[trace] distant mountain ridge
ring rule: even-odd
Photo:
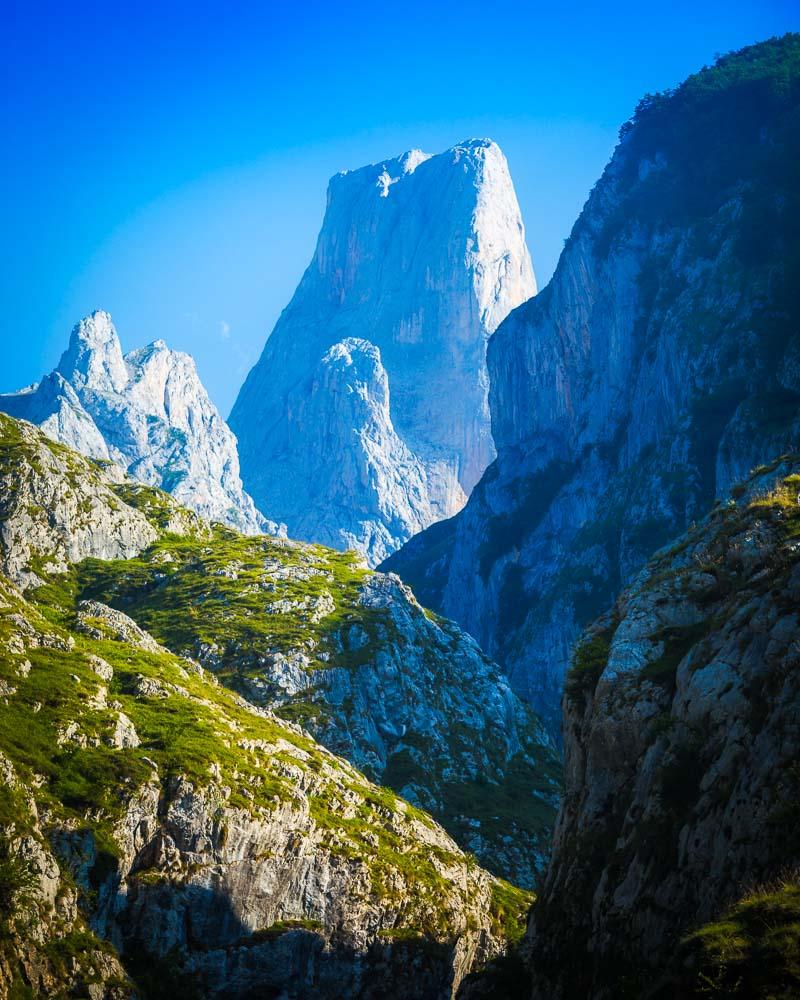
[[[243,386],[229,418],[240,442],[244,483],[261,508],[287,524],[290,536],[358,550],[374,565],[421,529],[458,511],[494,454],[487,399],[486,342],[506,313],[537,292],[519,208],[504,155],[490,140],[470,140],[434,157],[415,149],[400,157],[335,176],[329,184],[327,206],[314,257]]]
[[[0,395],[0,410],[39,425],[50,437],[92,458],[117,462],[135,478],[173,493],[177,499],[202,515],[248,533],[277,533],[279,527],[262,516],[241,486],[236,439],[209,398],[189,355],[169,349],[162,339],[124,355],[110,314],[98,310],[77,323],[56,369],[39,382],[16,393]]]

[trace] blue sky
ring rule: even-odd
[[[465,137],[490,136],[499,142],[510,161],[540,285],[552,274],[561,245],[615,144],[618,127],[645,92],[671,87],[719,53],[800,27],[800,5],[794,2],[632,4],[456,3],[173,3],[1,2],[3,159],[0,163],[0,222],[3,231],[0,288],[4,322],[0,391],[31,382],[55,364],[75,321],[95,307],[111,311],[126,350],[159,337],[195,355],[202,378],[224,413],[311,257],[323,210],[329,175],[417,147],[436,153]]]

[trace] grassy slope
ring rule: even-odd
[[[309,656],[311,671],[341,667],[352,669],[370,663],[388,642],[403,643],[387,609],[365,607],[359,603],[360,588],[368,574],[353,553],[341,553],[319,546],[301,545],[269,537],[246,537],[217,525],[209,535],[163,536],[136,559],[112,561],[86,560],[54,583],[65,606],[90,597],[123,610],[173,651],[195,655],[202,644],[217,649],[220,663],[214,674],[224,683],[241,691],[244,678],[260,678],[263,654],[301,649]],[[390,759],[385,773],[369,776],[400,792],[409,782],[436,788],[442,807],[434,810],[435,817],[462,843],[469,839],[472,820],[480,821],[482,835],[497,839],[509,832],[529,834],[545,850],[556,812],[550,800],[561,776],[555,753],[538,742],[536,721],[532,712],[523,750],[510,762],[494,751],[505,744],[483,739],[491,770],[475,779],[457,782],[445,776],[456,755],[467,761],[475,750],[474,730],[454,723],[447,734],[450,747],[443,759],[422,735],[409,732]],[[347,718],[349,705],[333,707],[314,688],[290,698],[276,710],[282,717],[306,726],[325,725],[336,711]],[[120,490],[124,499],[161,523],[167,515],[159,511],[164,495],[148,488],[127,485]],[[448,622],[437,618],[436,655],[445,663],[456,639]],[[312,602],[331,598],[335,609],[316,622]],[[453,678],[444,677],[442,684],[453,684]]]
[[[105,597],[107,584],[123,573],[154,587],[160,582],[159,562],[169,551],[186,606],[168,620],[177,634],[197,603],[203,607],[186,638],[220,639],[227,623],[239,642],[246,636],[255,648],[291,646],[314,625],[296,612],[259,618],[241,589],[266,559],[317,571],[301,582],[286,579],[282,596],[307,597],[327,588],[337,595],[336,609],[315,633],[324,644],[324,630],[356,622],[369,634],[371,612],[355,606],[355,596],[364,572],[347,555],[298,547],[269,538],[245,539],[223,528],[191,536],[164,535],[142,559],[110,564],[90,559],[68,573],[48,576],[44,584],[23,594],[0,576],[0,751],[13,766],[22,788],[0,785],[0,915],[4,931],[23,936],[30,923],[17,924],[31,873],[14,858],[20,835],[46,836],[63,826],[92,833],[99,852],[89,880],[98,884],[116,865],[119,852],[113,832],[133,792],[156,774],[163,786],[177,774],[220,797],[220,807],[266,816],[280,802],[298,802],[306,795],[315,825],[324,832],[327,849],[367,866],[374,896],[391,898],[399,874],[407,887],[409,902],[393,934],[441,940],[451,936],[443,901],[455,888],[440,872],[447,866],[472,866],[472,859],[423,845],[413,834],[413,824],[431,825],[431,819],[320,746],[296,726],[252,709],[236,694],[186,660],[167,651],[148,651],[119,639],[101,619],[88,620],[88,632],[75,618],[81,591]],[[511,938],[519,937],[532,896],[498,880],[493,884],[491,913],[495,930]],[[128,483],[115,488],[120,504],[133,504],[162,529],[174,514],[174,503],[161,492]],[[4,470],[31,458],[11,421],[3,419],[0,448]],[[115,748],[110,739],[121,710],[132,722],[141,741],[139,747]],[[102,949],[94,938],[82,942],[80,926],[54,938],[55,959],[62,951]],[[162,686],[165,697],[147,698],[136,692],[143,677]],[[113,677],[106,682],[95,671],[97,657],[113,668]],[[213,573],[238,561],[238,582]],[[90,909],[92,888],[81,888],[82,904]],[[33,556],[44,576],[45,552]],[[29,793],[40,820],[30,811]],[[302,771],[302,794],[295,776]]]
[[[421,914],[435,908],[436,894],[449,891],[432,861],[430,850],[392,829],[398,813],[429,823],[427,816],[398,799],[391,791],[372,785],[358,772],[282,721],[253,714],[232,692],[185,668],[188,664],[169,653],[148,652],[111,638],[94,639],[71,629],[72,609],[61,604],[59,590],[51,585],[34,592],[30,604],[0,580],[0,644],[6,647],[16,630],[13,615],[23,615],[50,643],[19,654],[3,653],[0,657],[0,679],[14,692],[0,700],[0,746],[27,788],[34,788],[37,805],[51,825],[74,824],[91,829],[106,853],[106,863],[114,864],[113,828],[133,791],[150,778],[154,761],[163,784],[173,775],[183,775],[198,786],[230,787],[230,795],[220,804],[258,814],[269,813],[280,801],[293,801],[299,793],[284,764],[311,773],[310,810],[318,826],[327,831],[329,850],[367,862],[377,896],[382,895],[392,868],[407,878]],[[91,706],[102,686],[107,687],[107,702],[116,702],[133,723],[142,742],[138,748],[112,749],[105,742],[117,718],[117,708]],[[5,829],[20,833],[29,825],[14,795],[6,788],[0,789],[0,818]],[[168,697],[151,699],[139,697],[134,690],[140,677],[159,681]],[[91,656],[99,656],[115,669],[112,680],[104,683],[91,668]],[[360,801],[355,816],[346,817],[341,794],[350,792]],[[507,891],[497,895],[506,902],[497,910],[518,919]],[[409,925],[416,930],[441,934],[443,927],[416,925],[411,905]],[[78,721],[78,737],[60,742],[70,723]],[[523,911],[530,898],[514,889],[512,895]],[[266,741],[267,749],[245,749],[257,741]],[[32,667],[24,677],[19,670],[27,661]],[[458,859],[441,856],[442,863]],[[366,841],[376,835],[376,846]]]
[[[781,1000],[800,996],[800,879],[796,872],[771,885],[750,891],[716,920],[697,929],[683,941],[678,957],[683,969],[679,979],[681,995],[689,997],[744,998],[758,997],[764,1000]]]

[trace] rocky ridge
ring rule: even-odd
[[[250,497],[242,490],[236,440],[209,398],[190,356],[169,349],[162,339],[124,355],[110,315],[98,310],[76,324],[57,368],[39,383],[12,394],[0,395],[0,410],[39,425],[51,438],[90,457],[117,463],[136,479],[172,493],[182,503],[206,517],[248,533],[277,533],[280,529],[257,511]]]
[[[419,535],[380,567],[400,574],[422,602],[461,623],[508,673],[515,688],[534,705],[556,734],[560,721],[560,695],[573,644],[586,623],[608,606],[654,550],[683,531],[757,464],[794,447],[798,435],[800,284],[797,232],[800,212],[794,165],[799,152],[800,40],[793,34],[725,57],[669,94],[646,98],[622,133],[619,146],[573,229],[550,285],[503,321],[489,343],[492,426],[498,457],[473,492],[465,511]]]
[[[290,536],[361,551],[373,566],[420,529],[458,511],[494,454],[487,401],[486,341],[506,314],[537,291],[520,214],[505,157],[489,140],[471,140],[435,157],[414,150],[398,158],[335,176],[330,182],[325,216],[313,260],[266,343],[262,357],[245,382],[229,419],[240,441],[244,480],[258,504],[288,524]]]
[[[560,768],[553,746],[534,714],[513,694],[506,679],[459,626],[425,612],[398,578],[369,572],[353,555],[266,536],[246,537],[218,525],[212,528],[161,493],[124,479],[116,467],[103,468],[50,440],[33,427],[0,415],[0,437],[7,463],[0,465],[0,487],[5,498],[0,567],[21,586],[39,584],[56,570],[70,580],[78,598],[115,606],[155,636],[166,648],[195,660],[249,700],[304,726],[323,745],[343,756],[370,777],[432,813],[462,845],[491,870],[528,887],[542,867],[555,814]]]
[[[137,487],[114,463],[99,463],[86,458],[38,431],[30,424],[0,415],[0,572],[21,586],[39,585],[47,574],[65,572],[70,564],[90,556],[101,559],[130,558],[157,539],[160,530],[174,534],[203,533],[202,523],[179,505],[160,501],[159,495],[150,491],[141,510],[126,501],[137,495]]]
[[[578,644],[564,690],[566,787],[556,829],[552,861],[534,911],[529,940],[534,998],[610,998],[625,994],[644,998],[790,996],[797,990],[797,867],[800,862],[797,828],[798,794],[800,621],[797,610],[800,593],[800,462],[795,455],[761,468],[681,540],[657,554],[620,597],[613,611],[598,620]]]
[[[124,480],[47,438],[33,427],[2,416],[2,494],[13,499],[3,514],[3,564],[27,590],[0,576],[0,747],[6,778],[0,798],[0,917],[11,932],[0,948],[0,987],[6,992],[33,989],[45,995],[87,988],[91,997],[157,996],[197,990],[204,996],[247,996],[257,989],[300,999],[313,989],[320,997],[449,997],[465,974],[504,949],[507,936],[518,936],[530,897],[481,870],[432,819],[318,744],[304,729],[231,691],[194,658],[172,652],[127,615],[88,591],[102,589],[123,564],[135,578],[143,557],[166,570],[194,545],[196,555],[213,553],[215,539],[282,548],[293,554],[301,576],[310,568],[309,548],[272,538],[246,538],[185,513],[167,494]],[[30,496],[42,497],[46,487],[55,499],[47,525],[21,556],[16,550],[20,517],[34,518]],[[36,546],[57,549],[81,522],[81,502],[91,493],[108,511],[94,511],[94,529],[55,562]],[[302,613],[332,612],[325,600],[277,623],[302,629]],[[182,611],[190,619],[197,609],[189,602]],[[222,581],[238,572],[228,563]],[[285,578],[298,573],[287,560]]]

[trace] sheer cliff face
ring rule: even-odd
[[[736,499],[721,504],[673,547],[661,551],[622,595],[612,613],[595,623],[576,649],[564,696],[566,768],[565,792],[554,839],[553,859],[533,913],[530,941],[535,1000],[592,997],[788,996],[796,992],[796,931],[781,930],[783,917],[796,912],[777,905],[761,926],[749,926],[762,945],[751,948],[746,937],[729,924],[731,946],[715,953],[712,933],[680,943],[696,927],[719,918],[730,905],[799,864],[797,754],[800,752],[800,566],[797,456],[773,463],[734,491]],[[785,941],[786,954],[794,955],[793,972],[786,982],[782,944],[771,949],[767,939]],[[758,979],[757,963],[772,988],[748,989]],[[716,964],[703,967],[704,948]]]
[[[241,485],[236,440],[208,396],[190,356],[171,350],[160,340],[124,356],[110,316],[98,310],[77,324],[57,368],[37,385],[13,394],[0,396],[0,409],[39,425],[50,437],[91,457],[116,462],[142,482],[161,487],[204,516],[247,532],[276,531],[276,526],[262,517]]]
[[[373,562],[395,549],[397,538],[422,531],[432,520],[446,516],[452,505],[464,502],[459,485],[449,477],[444,463],[427,465],[410,449],[394,427],[390,407],[389,380],[377,346],[363,339],[347,338],[323,353],[308,380],[298,383],[289,390],[284,420],[285,452],[274,474],[286,485],[299,483],[304,504],[299,503],[290,524],[293,536],[306,539],[323,539],[341,548],[351,548],[368,554]]]
[[[519,210],[505,158],[495,143],[472,140],[434,157],[415,150],[400,158],[335,176],[330,183],[326,213],[315,256],[242,389],[230,418],[240,442],[244,480],[258,505],[286,523],[292,536],[358,548],[374,564],[426,525],[457,512],[494,454],[487,401],[486,340],[510,310],[535,294],[536,287]],[[330,450],[335,445],[348,479],[344,492]],[[296,456],[300,445],[316,460],[301,463]],[[348,396],[358,396],[358,407],[347,405]]]
[[[800,377],[798,327],[798,197],[794,167],[798,151],[796,71],[787,65],[796,42],[783,40],[766,55],[757,47],[691,79],[674,94],[643,102],[572,232],[550,286],[503,321],[489,345],[492,425],[498,456],[457,518],[424,532],[385,564],[409,582],[422,602],[460,621],[504,667],[517,688],[558,727],[560,690],[573,643],[582,625],[606,607],[649,554],[677,534],[761,460],[788,449],[796,439]]]

